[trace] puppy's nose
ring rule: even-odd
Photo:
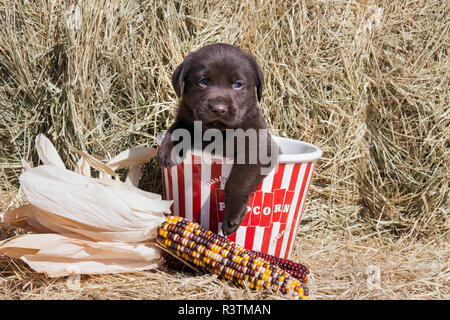
[[[225,114],[227,111],[227,107],[223,104],[213,104],[215,105],[210,105],[210,109],[217,114]]]

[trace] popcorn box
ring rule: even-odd
[[[289,258],[292,250],[317,160],[321,157],[322,151],[316,146],[300,141],[279,137],[273,137],[279,146],[281,151],[278,165],[265,177],[260,185],[252,195],[248,203],[246,215],[241,225],[234,234],[226,237],[247,249],[255,250],[274,255],[278,257]],[[215,157],[198,150],[191,150],[179,165],[169,168],[162,168],[164,195],[165,200],[174,200],[172,207],[172,213],[198,223],[213,232],[221,234],[221,227],[225,211],[224,191],[226,182],[233,164],[231,160],[219,157]],[[163,134],[159,134],[158,143],[162,142]]]

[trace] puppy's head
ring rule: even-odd
[[[206,46],[188,55],[181,64],[177,67],[172,76],[172,83],[177,96],[182,98],[182,104],[190,109],[194,120],[202,121],[204,128],[215,128],[222,129],[238,127],[246,113],[252,108],[256,108],[256,100],[260,101],[262,95],[263,77],[262,72],[252,55],[244,52],[240,48],[227,44],[219,43]]]

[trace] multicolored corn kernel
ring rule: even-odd
[[[255,255],[264,259],[271,263],[276,265],[287,272],[291,275],[299,280],[303,283],[306,283],[308,279],[307,275],[310,273],[307,267],[299,263],[294,262],[290,260],[273,256],[268,254],[256,251],[252,251]]]
[[[308,294],[308,289],[304,287],[302,283],[292,275],[275,264],[271,260],[258,255],[253,251],[247,250],[226,238],[206,230],[199,225],[181,217],[170,216],[161,226],[158,230],[157,242],[167,250],[193,264],[224,277],[240,285],[261,290],[268,289],[284,294],[288,294],[295,299],[305,299]],[[291,267],[292,271],[302,271],[302,267],[282,261],[282,265]]]

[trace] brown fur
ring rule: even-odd
[[[170,167],[177,164],[171,159],[171,151],[175,144],[171,139],[171,133],[176,129],[181,128],[189,130],[193,136],[194,120],[202,121],[202,130],[217,128],[224,133],[224,129],[266,129],[267,127],[257,103],[262,98],[263,74],[253,56],[232,45],[219,43],[204,47],[197,51],[189,54],[173,73],[172,78],[172,83],[177,96],[181,98],[175,121],[166,133],[158,153],[158,158],[161,166]],[[225,212],[222,230],[225,235],[233,234],[242,222],[250,196],[261,182],[264,177],[261,173],[262,163],[252,164],[234,164],[225,186]],[[271,137],[267,134],[266,141],[271,143]],[[235,150],[234,154],[235,160],[239,151]],[[246,162],[248,162],[248,152],[246,152]],[[236,89],[236,81],[240,84]]]

